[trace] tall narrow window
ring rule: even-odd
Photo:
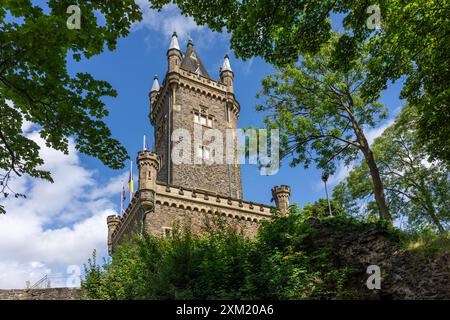
[[[205,160],[209,160],[211,155],[210,156],[211,151],[210,153],[210,148],[206,147],[204,147],[204,158]]]
[[[198,145],[197,148],[197,157],[199,158],[203,158],[203,147],[200,145]]]
[[[195,111],[194,114],[194,122],[195,124],[199,124],[203,126],[206,126],[211,128],[213,127],[214,117],[208,114],[207,112],[203,111],[201,113],[197,111]]]
[[[201,115],[200,122],[201,125],[206,126],[207,124],[207,119],[206,115]]]

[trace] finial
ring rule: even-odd
[[[158,80],[158,76],[155,74],[152,87],[151,90],[151,92],[158,91],[160,90],[160,86]]]
[[[177,34],[174,30],[172,37],[169,48],[169,50],[171,49],[175,49],[180,50],[177,37]]]

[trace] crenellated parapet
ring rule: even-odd
[[[127,236],[131,235],[137,228],[139,218],[140,202],[140,193],[138,190],[121,216],[116,216],[115,227],[111,229],[110,238],[111,246],[110,253],[114,246],[119,243]],[[112,217],[111,215],[107,218]]]
[[[230,218],[258,222],[271,218],[271,207],[266,205],[240,199],[225,197],[204,190],[194,189],[187,189],[177,186],[157,185],[157,198],[156,203],[168,206],[199,212],[229,217]]]
[[[173,208],[190,214],[202,216],[205,215],[212,217],[223,217],[232,222],[259,223],[272,217],[271,211],[272,207],[262,204],[244,200],[220,196],[214,193],[198,189],[188,189],[177,186],[170,186],[157,183],[155,191],[152,195],[153,204],[150,211],[147,207],[147,213],[150,214],[150,219],[145,220],[147,224],[151,224],[152,210],[157,210],[165,211],[161,208]],[[144,194],[146,190],[138,190],[124,213],[122,217],[114,216],[114,228],[110,228],[109,244],[111,248],[116,244],[121,242],[123,238],[134,230],[140,230],[135,225],[141,223],[142,218],[141,215],[145,209],[143,205],[148,197]]]

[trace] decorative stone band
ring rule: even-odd
[[[207,78],[201,75],[198,75],[187,70],[181,69],[180,67],[180,75],[195,82],[203,84],[210,87],[216,88],[223,92],[226,91],[226,85],[222,84],[217,81]]]

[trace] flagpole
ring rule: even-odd
[[[143,139],[143,150],[146,151],[146,137],[144,134]]]
[[[134,195],[133,194],[134,187],[133,170],[133,163],[131,159],[130,161],[130,186],[131,184],[130,193],[130,203],[132,200]]]
[[[123,200],[124,186],[123,179],[122,182],[122,187],[120,193],[121,204],[120,207],[120,212],[119,216],[122,216],[123,214],[124,205]]]

